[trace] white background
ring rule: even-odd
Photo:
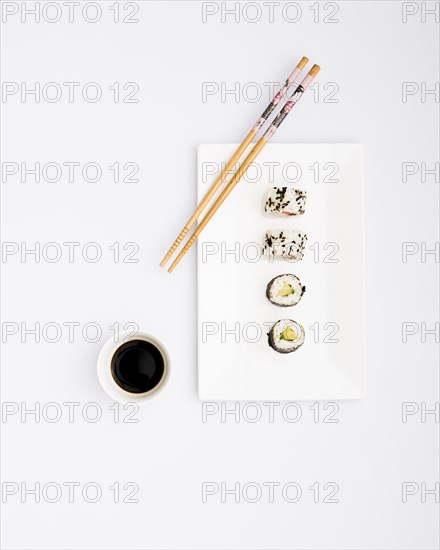
[[[402,422],[402,403],[409,402],[432,409],[438,401],[437,349],[434,335],[428,333],[423,343],[421,322],[430,330],[438,319],[437,266],[434,255],[413,254],[402,263],[402,242],[433,248],[438,236],[438,182],[432,174],[423,182],[419,173],[402,182],[402,162],[426,163],[430,169],[438,159],[438,97],[417,92],[402,101],[402,82],[433,88],[439,79],[438,26],[433,15],[422,18],[421,4],[394,2],[338,2],[337,24],[322,21],[332,10],[320,3],[319,22],[309,3],[301,3],[300,14],[274,7],[273,23],[265,7],[259,21],[251,24],[252,7],[222,20],[223,5],[203,23],[201,2],[141,2],[136,24],[113,23],[112,2],[101,2],[102,16],[97,23],[86,23],[79,10],[70,24],[66,6],[58,23],[20,21],[20,12],[2,25],[2,81],[21,83],[80,82],[72,104],[65,93],[57,103],[3,95],[3,162],[98,162],[104,170],[100,182],[88,183],[79,176],[72,182],[21,181],[18,175],[2,181],[2,240],[19,244],[81,242],[72,264],[65,253],[57,263],[3,255],[2,326],[80,322],[72,344],[65,330],[57,343],[20,333],[9,336],[3,347],[2,400],[19,413],[2,417],[2,479],[9,484],[81,483],[71,504],[65,491],[56,504],[19,492],[3,503],[3,547],[12,549],[235,548],[432,549],[438,547],[438,507],[432,494],[423,502],[421,491],[402,502],[402,484],[408,482],[431,489],[438,480],[438,426],[433,415],[414,414]],[[273,423],[263,405],[261,421],[250,423],[241,403],[238,417],[213,415],[202,421],[202,405],[196,394],[196,288],[195,249],[171,277],[157,265],[196,202],[196,148],[199,143],[235,142],[241,139],[269,101],[268,82],[282,82],[303,54],[322,66],[318,89],[309,92],[275,138],[283,142],[361,142],[366,150],[367,399],[338,403],[337,423],[323,422],[323,402],[318,423],[308,403],[301,403],[302,417],[296,424],[285,420],[278,405]],[[115,323],[133,322],[163,339],[172,357],[172,374],[167,390],[136,412],[137,423],[114,422],[112,403],[98,385],[95,366],[99,350]],[[217,493],[202,503],[202,483],[262,485],[295,482],[303,489],[298,503],[285,502],[279,487],[271,504],[267,490],[256,504]],[[201,98],[204,81],[231,88],[257,82],[263,97],[254,103],[242,94]],[[64,411],[58,423],[27,415],[21,422],[20,411],[53,401]],[[108,167],[116,162],[139,164],[139,183],[115,183]],[[110,87],[114,82],[139,84],[138,103],[115,103]],[[139,263],[114,262],[111,244],[137,242]],[[138,503],[115,503],[110,484],[138,483]],[[99,82],[104,96],[95,104],[83,100],[80,92],[84,83]],[[81,257],[81,245],[94,241],[100,244],[103,259],[92,264]],[[99,484],[104,494],[94,505],[82,499],[81,488],[87,481]],[[90,343],[80,334],[83,324],[97,322],[103,333],[98,343]],[[99,403],[103,417],[96,423],[84,420],[81,411],[90,402]],[[339,485],[338,503],[322,503],[326,481]],[[402,343],[402,326],[407,321],[419,331]],[[79,402],[71,423],[64,402]],[[309,487],[316,482],[322,488],[317,504]],[[333,88],[337,84],[336,103],[323,101]],[[402,9],[420,10],[402,23]]]

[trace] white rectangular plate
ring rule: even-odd
[[[199,397],[204,400],[309,400],[362,398],[365,392],[364,337],[364,318],[363,153],[360,144],[268,144],[242,181],[236,187],[201,234],[198,243],[198,363]],[[303,230],[309,236],[303,260],[295,263],[281,259],[272,260],[259,254],[265,230],[282,228]],[[273,186],[287,186],[307,190],[306,212],[303,216],[280,218],[269,217],[263,213],[263,199],[266,189]],[[237,144],[201,145],[198,151],[198,201],[202,198],[210,186],[221,163],[227,161]],[[306,333],[305,344],[294,353],[280,354],[269,348],[267,334],[272,324],[282,318],[291,318],[303,325]],[[298,305],[287,308],[277,307],[269,302],[265,294],[267,284],[273,277],[285,273],[295,273],[307,289]]]

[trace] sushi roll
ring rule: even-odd
[[[306,192],[302,190],[285,187],[273,187],[268,189],[265,197],[264,208],[264,212],[271,215],[280,217],[285,216],[295,216],[304,214],[305,210],[306,196]]]
[[[272,304],[283,307],[293,306],[299,303],[303,294],[306,289],[301,283],[300,279],[295,274],[283,274],[272,279],[268,284],[266,290],[266,296]]]
[[[263,246],[263,254],[270,257],[277,257],[290,259],[296,261],[301,260],[303,257],[307,239],[306,233],[293,230],[268,230],[265,235]]]
[[[271,329],[268,335],[269,337],[269,345],[276,351],[280,353],[290,353],[297,350],[304,342],[305,338],[305,332],[303,326],[296,322],[290,319],[284,319],[276,322]]]

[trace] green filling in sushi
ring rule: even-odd
[[[289,284],[285,282],[284,281],[282,288],[277,292],[277,296],[281,296],[283,297],[288,296],[294,293],[295,292],[293,287]]]
[[[297,337],[296,333],[293,331],[291,327],[287,326],[281,333],[280,335],[280,339],[282,340],[291,341],[295,341]]]

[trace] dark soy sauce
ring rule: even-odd
[[[115,352],[111,361],[111,373],[116,383],[124,390],[131,393],[145,393],[155,388],[161,381],[164,375],[165,368],[164,359],[159,349],[153,344],[144,340],[130,340],[119,347]]]

